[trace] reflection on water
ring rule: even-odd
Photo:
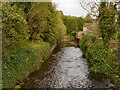
[[[22,88],[91,88],[89,87],[96,88],[104,88],[112,86],[114,85],[111,82],[110,84],[110,79],[105,78],[104,76],[99,74],[95,74],[90,72],[85,59],[83,58],[82,57],[82,53],[80,49],[81,48],[71,46],[67,47],[67,46],[65,47],[63,43],[63,45],[64,47],[59,48],[61,47],[56,48],[53,54],[53,55],[49,56],[51,57],[43,63],[42,64],[40,67],[40,70],[37,71],[29,76],[24,82],[22,86]]]

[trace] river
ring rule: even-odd
[[[79,47],[75,46],[72,46],[65,43],[62,43],[59,47],[55,48],[55,49],[50,57],[44,62],[40,65],[40,69],[37,71],[29,75],[28,78],[25,79],[21,86],[23,88],[105,88],[114,87],[114,85],[110,82],[110,78],[109,78],[102,74],[93,73],[90,71],[88,66],[86,62],[86,59],[82,57],[82,53]]]

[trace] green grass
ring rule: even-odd
[[[74,42],[68,42],[68,44],[73,45],[77,44]]]

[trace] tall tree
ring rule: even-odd
[[[117,7],[118,2],[112,1],[111,3],[110,0],[107,0],[107,3],[106,0],[101,0],[101,2],[98,2],[98,0],[95,0],[95,2],[85,2],[81,3],[83,2],[80,3],[83,8],[84,9],[91,15],[97,17],[99,23],[99,27],[100,33],[102,37],[104,45],[104,46],[106,49],[107,51],[110,45],[110,39],[114,34],[116,31],[116,29],[118,25],[115,21],[115,15],[117,14],[117,10],[116,5]]]
[[[114,6],[112,2],[111,3],[105,2],[101,2],[99,9],[99,17],[98,15],[99,21],[99,29],[103,40],[104,46],[106,49],[107,51],[110,45],[110,39],[114,34],[116,31],[116,24],[115,20],[116,10],[117,10],[115,6]]]
[[[87,14],[85,18],[85,22],[88,23],[92,23],[92,18],[90,14]]]

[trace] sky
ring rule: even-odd
[[[83,3],[88,2],[92,4],[93,2],[97,2],[97,3],[101,1],[102,0],[51,0],[53,4],[54,2],[56,6],[57,11],[58,10],[61,10],[65,16],[66,15],[74,16],[81,17],[85,17],[87,15],[87,11],[82,8],[80,4],[81,1]],[[119,1],[117,0],[105,0],[108,1]],[[88,8],[91,8],[87,6],[86,8],[89,10]],[[94,16],[93,18],[95,18]]]
[[[53,3],[55,3],[57,11],[58,10],[62,10],[64,15],[67,15],[81,17],[81,16],[85,17],[87,13],[87,11],[86,11],[82,8],[80,4],[80,0],[52,0]]]

